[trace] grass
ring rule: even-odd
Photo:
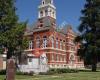
[[[32,76],[28,76],[24,75],[26,76],[20,75],[16,75],[16,80],[100,80],[100,72],[80,72],[76,73],[70,73],[62,74],[48,75],[38,75]],[[0,80],[4,80],[4,75],[0,75]]]

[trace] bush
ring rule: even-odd
[[[40,72],[39,75],[47,75],[47,72]]]
[[[17,70],[16,75],[24,75],[24,73],[19,71],[18,72]]]
[[[75,73],[79,71],[76,69],[70,69],[66,68],[68,69],[64,68],[62,69],[54,69],[54,72],[57,73]],[[53,70],[52,69],[52,71],[53,71]]]
[[[79,71],[76,69],[70,69],[62,68],[64,69],[59,68],[57,69],[51,69],[47,72],[46,73],[42,72],[38,73],[41,75],[51,75],[56,74],[69,73],[75,73]]]
[[[32,71],[31,70],[28,74],[28,75],[33,76],[34,72]]]
[[[0,73],[0,75],[5,75],[6,74],[6,70],[1,70]]]
[[[28,75],[33,76],[34,72],[33,71],[27,72],[23,72],[17,71],[16,74],[19,75]]]

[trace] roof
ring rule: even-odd
[[[37,28],[37,26],[40,26],[38,25],[43,24],[43,27],[49,27],[53,25],[54,22],[55,24],[55,19],[52,18],[47,16],[48,17],[45,17],[40,19],[39,18],[37,22],[33,24],[33,29]]]
[[[26,33],[25,31],[25,35],[31,35],[35,32],[39,32],[48,30],[52,28],[53,27],[51,26],[55,26],[55,29],[56,31],[65,35],[67,35],[67,33],[70,29],[74,32],[71,33],[76,35],[76,33],[72,30],[72,26],[68,24],[64,25],[63,28],[59,28],[57,25],[56,27],[55,21],[56,20],[50,17],[43,17],[45,18],[37,19],[39,20],[30,27],[28,27]],[[42,25],[42,26],[41,27],[41,25]],[[55,24],[55,25],[54,25],[54,24]]]

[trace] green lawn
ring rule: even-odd
[[[17,75],[16,78],[16,80],[100,80],[100,72],[81,72],[77,73],[70,73],[62,74],[48,75],[43,75],[31,76],[27,76],[25,75],[26,76],[19,75],[21,76]],[[0,76],[0,80],[3,80],[4,76]]]

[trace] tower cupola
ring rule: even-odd
[[[39,19],[45,17],[49,16],[50,17],[56,19],[56,6],[55,8],[53,0],[42,0],[42,1],[38,8],[39,9],[38,13],[38,17]]]

